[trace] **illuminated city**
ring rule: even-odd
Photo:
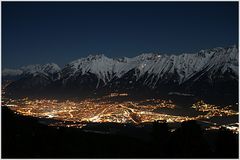
[[[49,124],[49,126],[58,126],[75,127],[80,128],[86,125],[87,123],[92,122],[102,123],[106,122],[123,123],[127,123],[140,124],[146,122],[151,122],[159,120],[164,121],[168,123],[189,121],[190,120],[198,120],[205,121],[213,117],[217,117],[238,115],[238,112],[231,110],[232,106],[228,106],[221,108],[218,106],[205,103],[203,101],[199,101],[191,106],[196,112],[203,113],[196,116],[180,116],[162,113],[155,110],[160,109],[166,108],[172,110],[176,108],[176,106],[171,100],[149,99],[144,100],[140,101],[125,101],[121,102],[108,100],[111,98],[116,97],[120,97],[129,96],[126,94],[113,93],[109,95],[101,98],[91,99],[90,98],[83,100],[77,102],[68,100],[64,101],[43,99],[41,100],[31,100],[27,98],[20,99],[16,100],[10,99],[3,101],[4,105],[7,106],[16,113],[26,116],[31,116],[35,117],[52,119],[58,121]],[[239,128],[234,128],[228,127],[235,131]],[[214,129],[218,126],[214,126],[209,129]]]
[[[205,158],[224,159],[239,159],[239,31],[239,4],[236,0],[222,3],[216,2],[135,2],[109,2],[105,1],[97,2],[84,1],[64,2],[10,2],[4,1],[1,6],[2,28],[2,33],[1,106],[1,158],[12,159],[43,159],[69,159],[73,158],[114,159],[148,159],[152,158],[157,159],[200,159]]]

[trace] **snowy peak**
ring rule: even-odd
[[[12,69],[4,68],[2,71],[2,75],[3,77],[8,76],[18,76],[22,74],[24,72],[22,70],[18,69]]]
[[[60,78],[60,73],[61,69],[60,68],[57,64],[53,63],[47,63],[49,64],[41,65],[37,64],[33,65],[24,66],[19,69],[3,69],[2,74],[2,76],[36,76],[40,75],[43,76],[48,77],[52,80],[56,80]]]
[[[42,67],[44,71],[44,72],[53,74],[56,73],[60,72],[61,69],[57,64],[53,63],[50,63],[43,65],[43,67]]]
[[[218,100],[221,95],[226,99],[232,98],[235,102],[235,96],[237,92],[238,80],[238,49],[235,45],[231,47],[223,48],[220,47],[211,49],[202,50],[196,53],[175,55],[149,53],[145,53],[135,57],[130,58],[126,57],[120,58],[109,58],[104,55],[90,55],[84,58],[79,59],[66,64],[64,68],[60,69],[57,65],[53,63],[42,65],[31,65],[23,67],[18,70],[4,69],[2,75],[21,75],[19,79],[15,78],[13,82],[8,87],[8,91],[12,94],[18,93],[21,94],[28,90],[30,95],[35,92],[38,96],[40,90],[45,96],[49,93],[66,95],[68,94],[77,96],[86,94],[114,92],[130,92],[134,94],[148,94],[161,95],[171,93],[190,93],[184,95],[209,96],[211,99],[211,96],[217,97]]]
[[[114,65],[118,62],[117,61],[107,57],[101,54],[102,55],[89,55],[88,57],[79,59],[71,62],[64,67],[62,71],[63,73],[63,78],[75,77],[81,75],[87,74],[90,73],[94,74],[105,83],[107,83],[113,76]]]
[[[92,60],[97,60],[107,58],[104,54],[98,54],[94,55],[91,54],[85,58],[91,61]]]
[[[44,76],[49,78],[54,81],[58,79],[60,79],[60,73],[61,69],[60,68],[57,64],[53,63],[47,63],[49,64],[41,65],[38,64],[34,65],[30,65],[22,67],[21,66],[21,70],[22,70],[24,75],[40,76]]]
[[[57,64],[53,63],[47,63],[49,64],[41,65],[37,64],[33,65],[30,65],[22,67],[21,66],[21,70],[26,74],[42,73],[46,73],[46,74],[50,73],[53,74],[59,72],[61,69],[60,68]]]
[[[133,59],[141,61],[150,60],[154,60],[161,57],[159,54],[149,53],[144,53],[140,55],[133,58]]]
[[[131,70],[135,71],[136,80],[147,74],[152,75],[153,79],[146,79],[145,82],[152,87],[157,84],[157,82],[163,79],[170,79],[176,81],[181,84],[187,81],[196,75],[200,72],[207,72],[207,74],[214,74],[220,71],[223,75],[226,72],[232,72],[236,76],[238,76],[238,50],[236,46],[231,46],[233,47],[223,48],[219,47],[217,48],[202,50],[194,54],[166,55],[157,54],[153,53],[145,53],[135,57],[131,58],[124,57],[116,59],[109,58],[102,54],[100,55],[89,55],[88,57],[79,59],[69,63],[64,67],[63,72],[63,76],[66,81],[70,77],[75,77],[81,75],[85,75],[91,73],[97,76],[98,80],[102,80],[105,84],[110,81],[115,77],[120,78]]]
[[[234,47],[224,48],[218,48],[212,49],[205,51],[205,54],[209,54],[210,51],[211,55],[210,57],[209,57],[207,65],[205,66],[205,70],[211,71],[212,74],[218,71],[219,71],[223,74],[226,72],[231,71],[234,75],[238,76],[238,50],[236,46],[232,46]]]
[[[51,63],[43,65],[31,65],[23,67],[18,70],[7,69],[3,70],[3,75],[21,75],[39,76],[47,80],[54,82],[57,80],[64,86],[75,86],[90,85],[95,89],[114,84],[118,84],[119,81],[131,81],[131,85],[135,82],[151,89],[155,89],[164,84],[172,84],[180,86],[186,84],[191,84],[203,79],[208,82],[212,83],[217,79],[224,79],[226,75],[228,79],[238,80],[238,50],[237,46],[233,46],[225,48],[220,47],[211,49],[202,50],[196,53],[175,55],[171,55],[150,53],[145,53],[132,58],[125,57],[121,58],[109,58],[102,54],[88,56],[71,62],[65,65],[65,66],[62,70],[57,64]]]

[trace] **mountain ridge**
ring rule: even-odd
[[[200,86],[205,85],[199,90],[209,90],[218,88],[215,84],[225,84],[229,83],[231,87],[237,86],[238,80],[238,48],[235,46],[224,48],[221,47],[199,51],[199,52],[190,54],[170,55],[163,55],[151,53],[141,55],[131,58],[124,57],[122,58],[109,58],[102,54],[98,55],[90,55],[86,57],[75,60],[67,64],[61,69],[58,65],[53,63],[42,65],[32,65],[20,68],[22,71],[21,78],[8,86],[8,89],[12,91],[16,91],[16,87],[21,90],[35,88],[35,89],[39,87],[46,90],[49,88],[61,88],[68,91],[75,90],[78,92],[83,92],[101,90],[116,91],[120,90],[127,91],[139,88],[143,88],[147,90],[154,90],[158,92],[168,90],[165,92],[175,92],[180,90],[191,93],[193,88],[197,88],[196,83]],[[30,84],[32,86],[20,86]],[[11,73],[14,73],[11,69]],[[5,72],[4,75],[8,75]],[[35,84],[38,87],[34,87]]]

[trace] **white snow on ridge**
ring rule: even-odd
[[[2,76],[17,76],[22,74],[24,72],[22,70],[18,69],[10,69],[6,68],[2,70]]]
[[[29,65],[27,66],[21,67],[21,70],[25,73],[32,73],[32,74],[37,72],[41,73],[39,72],[44,73],[55,73],[60,71],[61,70],[59,66],[57,64],[53,63],[47,63],[49,64],[41,65],[37,64],[33,65]]]
[[[33,65],[30,65],[22,67],[19,69],[3,69],[2,74],[2,76],[12,76],[27,75],[31,75],[36,76],[40,74],[41,74],[50,78],[53,80],[59,79],[60,77],[60,73],[61,69],[60,68],[57,64],[53,63],[47,63],[49,64],[41,65],[37,64]]]
[[[60,73],[61,69],[60,68],[57,64],[53,63],[48,63],[44,65],[35,64],[37,65],[30,65],[22,67],[21,68],[22,72],[23,70],[23,74],[30,74],[34,76],[36,76],[40,74],[41,74],[45,76],[49,77],[53,80],[61,79],[60,78]]]
[[[227,48],[219,48],[221,47],[206,50],[202,50],[195,54],[167,55],[154,54],[152,53],[146,54],[142,54],[138,56],[131,58],[126,57],[119,59],[115,59],[109,58],[103,55],[91,55],[85,58],[82,58],[74,61],[65,66],[65,70],[70,71],[69,76],[76,76],[80,74],[83,75],[89,72],[94,74],[106,84],[110,80],[115,77],[119,78],[129,71],[134,69],[136,73],[137,80],[143,76],[146,72],[149,75],[153,75],[156,77],[153,82],[153,79],[148,79],[144,82],[149,85],[155,85],[157,81],[165,76],[172,75],[176,75],[179,84],[183,83],[201,71],[211,71],[213,74],[217,71],[221,70],[222,74],[230,70],[238,77],[238,50],[236,46]]]
[[[34,76],[41,75],[49,77],[53,80],[57,80],[62,78],[64,84],[70,77],[74,78],[80,75],[86,75],[91,73],[97,76],[98,80],[97,89],[100,81],[101,80],[105,85],[114,78],[120,78],[130,71],[135,71],[136,80],[138,80],[144,75],[149,76],[144,80],[144,84],[154,88],[156,84],[159,80],[172,80],[180,85],[195,76],[195,80],[196,80],[206,73],[210,79],[214,78],[215,74],[219,74],[219,70],[223,74],[230,71],[237,80],[238,76],[238,48],[234,45],[233,47],[223,48],[218,47],[213,49],[202,50],[197,53],[193,54],[170,55],[166,55],[149,53],[145,53],[132,58],[123,57],[125,58],[109,58],[103,55],[90,55],[87,57],[76,60],[69,63],[61,70],[57,64],[53,63],[42,65],[37,64],[35,65],[28,65],[16,70],[10,69],[3,69],[2,76],[13,75],[30,74]]]
[[[79,74],[83,75],[88,73],[89,72],[94,74],[105,83],[111,79],[112,78],[113,68],[116,62],[114,60],[107,57],[103,55],[94,55],[96,56],[89,55],[88,57],[79,59],[71,62],[70,63],[66,65],[65,69],[68,68],[67,70],[71,71],[72,72],[68,75],[69,77],[79,75]]]

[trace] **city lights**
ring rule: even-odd
[[[89,98],[84,100],[78,101],[72,101],[68,100],[64,101],[41,99],[32,100],[27,98],[19,99],[5,99],[3,106],[4,105],[8,107],[16,113],[26,116],[30,116],[42,118],[47,118],[59,121],[56,123],[48,124],[51,126],[55,126],[76,127],[80,128],[86,125],[86,123],[93,122],[102,123],[106,122],[123,123],[129,123],[140,124],[146,122],[152,122],[158,120],[162,120],[168,123],[181,122],[192,120],[206,120],[212,117],[216,117],[236,115],[239,113],[231,109],[231,106],[227,106],[222,108],[218,106],[205,103],[203,101],[199,101],[191,106],[198,112],[202,112],[205,113],[195,116],[179,116],[168,114],[163,113],[155,112],[156,109],[166,108],[171,109],[175,109],[176,105],[170,100],[153,99],[149,99],[138,101],[124,101],[120,102],[116,101],[111,101],[110,98],[114,97],[129,96],[125,93],[119,94],[115,93],[111,93],[110,95],[101,98],[91,99]]]

